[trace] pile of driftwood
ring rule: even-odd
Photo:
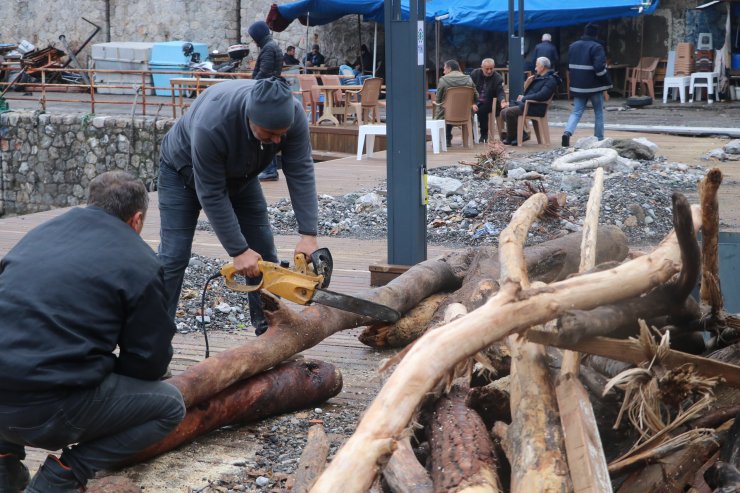
[[[406,317],[393,326],[369,326],[361,340],[377,347],[405,347],[385,368],[389,377],[351,436],[322,473],[328,449],[320,428],[312,429],[295,480],[293,491],[336,492],[392,491],[397,492],[465,491],[470,492],[611,492],[735,491],[740,480],[740,443],[734,418],[740,409],[740,346],[730,340],[736,333],[736,320],[723,312],[717,261],[718,211],[716,194],[722,174],[712,169],[700,186],[701,206],[691,207],[682,195],[673,195],[675,231],[650,253],[630,252],[620,229],[597,225],[604,172],[597,170],[582,233],[524,248],[528,230],[548,206],[548,196],[539,192],[525,201],[501,235],[498,252],[490,248],[470,249],[418,264],[387,285],[357,295],[398,309]],[[256,402],[272,404],[271,412],[285,411],[337,393],[342,377],[331,366],[315,362],[283,362],[336,332],[371,323],[362,317],[315,304],[297,313],[273,297],[265,297],[270,330],[261,337],[211,357],[169,380],[182,391],[189,412],[185,422],[173,434],[132,461],[148,458],[224,424],[265,415],[245,416],[238,411]],[[689,296],[701,275],[701,305]],[[273,382],[283,371],[289,376],[280,384]],[[701,250],[695,236],[701,227],[703,240]],[[709,351],[705,333],[714,334]]]

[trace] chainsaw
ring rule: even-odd
[[[260,283],[253,285],[241,284],[234,279],[238,273],[232,262],[220,268],[227,287],[237,292],[252,292],[262,289],[285,299],[301,305],[317,303],[365,316],[391,324],[400,318],[400,313],[392,308],[366,300],[326,290],[329,285],[333,268],[333,260],[327,247],[314,252],[308,260],[303,253],[295,254],[293,269],[286,261],[280,264],[259,260],[258,267],[262,275]]]

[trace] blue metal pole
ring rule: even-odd
[[[388,222],[388,264],[413,265],[426,259],[426,206],[427,200],[426,177],[426,120],[425,98],[426,94],[425,73],[425,0],[409,0],[409,19],[403,19],[401,13],[401,0],[386,0],[385,5],[386,30],[385,28],[387,107],[386,114],[388,147],[387,154]]]

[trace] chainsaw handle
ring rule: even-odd
[[[221,267],[220,273],[224,277],[226,286],[235,291],[248,293],[257,291],[262,288],[264,280],[262,278],[259,284],[252,285],[242,284],[238,283],[234,278],[239,273],[236,269],[233,263],[228,263]],[[263,261],[258,261],[258,265],[260,272],[264,272],[263,265]]]

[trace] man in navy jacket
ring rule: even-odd
[[[506,121],[507,133],[507,138],[504,142],[504,144],[516,146],[518,143],[516,139],[518,122],[518,117],[523,114],[524,108],[526,101],[537,101],[546,102],[551,98],[556,90],[559,83],[559,79],[550,68],[550,60],[544,57],[541,57],[536,60],[535,69],[536,75],[528,80],[528,84],[523,95],[519,95],[515,102],[500,112]],[[529,110],[529,114],[533,116],[544,116],[547,109],[544,104],[535,104],[530,106]],[[525,132],[523,135],[523,141],[529,140],[530,136]]]
[[[574,106],[565,128],[561,143],[563,147],[568,147],[572,136],[588,102],[591,102],[595,115],[594,135],[600,140],[604,139],[603,93],[612,87],[606,66],[606,57],[604,48],[597,38],[598,34],[598,25],[591,23],[586,25],[584,35],[570,46],[568,64],[569,62],[570,93],[574,99]]]
[[[74,208],[32,230],[0,261],[0,445],[0,492],[21,491],[30,477],[23,463],[26,446],[62,451],[59,457],[50,454],[26,488],[27,493],[59,493],[79,491],[97,470],[113,468],[167,435],[184,418],[185,410],[180,392],[173,386],[161,381],[172,356],[171,341],[176,329],[167,311],[163,269],[153,250],[140,237],[149,199],[143,182],[124,172],[115,171],[102,174],[90,182],[88,208]]]

